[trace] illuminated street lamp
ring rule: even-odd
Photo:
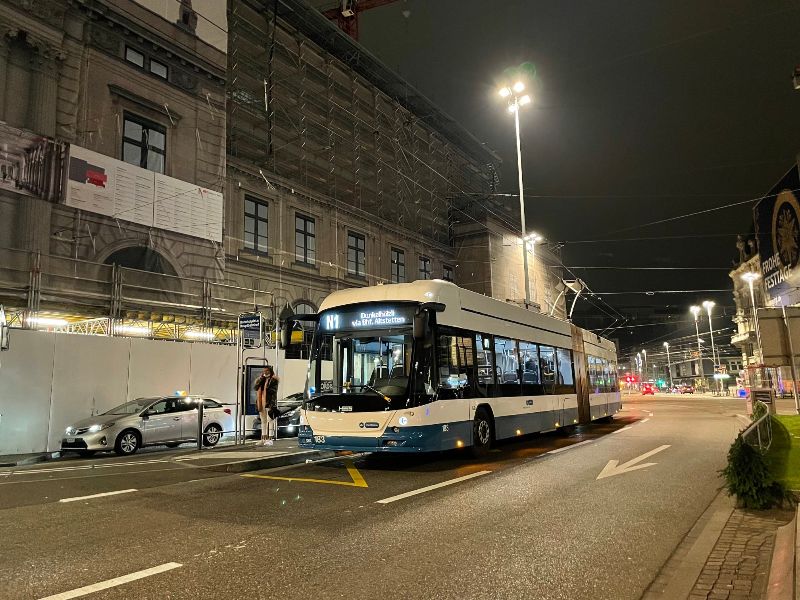
[[[672,389],[673,385],[673,381],[671,369],[671,365],[669,349],[669,343],[665,341],[663,344],[666,350],[667,356],[668,365],[668,369],[670,385],[670,389]]]
[[[702,306],[706,309],[709,323],[709,328],[712,348],[712,352],[713,372],[716,372],[717,366],[717,358],[714,341],[712,319],[712,310],[715,305],[714,301],[703,301]]]
[[[764,364],[764,356],[761,341],[760,332],[754,295],[753,282],[760,278],[760,274],[753,272],[747,272],[742,275],[743,280],[747,281],[749,288],[753,318],[754,326],[756,334],[760,357],[759,364]]]
[[[524,94],[525,84],[521,81],[517,81],[510,87],[504,87],[499,90],[499,95],[508,100],[508,111],[514,115],[515,123],[518,176],[520,210],[523,245],[523,263],[525,283],[525,297],[526,307],[530,302],[530,285],[528,271],[527,242],[527,235],[526,229],[521,151],[519,116],[520,108],[531,102],[531,96]]]
[[[698,358],[698,373],[702,383],[704,380],[703,373],[702,358],[701,339],[699,333],[699,313],[701,312],[701,308],[695,305],[690,307],[690,312],[693,314],[696,331],[697,340]]]

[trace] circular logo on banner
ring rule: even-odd
[[[775,253],[779,255],[782,265],[789,268],[795,267],[800,257],[800,206],[792,191],[784,190],[778,194],[773,212],[772,233],[772,242]]]

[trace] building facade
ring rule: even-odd
[[[236,315],[259,306],[273,317],[283,311],[313,312],[327,294],[338,288],[440,278],[507,301],[524,297],[521,251],[513,220],[503,217],[492,199],[499,157],[302,0],[284,0],[277,15],[272,2],[253,0],[70,0],[63,2],[0,0],[0,134],[6,150],[0,158],[3,177],[0,187],[0,298],[20,327],[49,322],[51,328],[94,333],[218,341],[233,341]],[[565,316],[558,258],[537,245],[531,271],[533,309]]]

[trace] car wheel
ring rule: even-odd
[[[219,441],[221,437],[221,429],[218,425],[212,424],[204,429],[203,441],[203,445],[208,447],[212,447],[216,445]]]
[[[473,423],[473,435],[472,454],[476,457],[483,457],[487,455],[491,447],[492,439],[492,422],[486,410],[482,408],[476,411]]]
[[[89,458],[95,455],[97,451],[93,450],[80,450],[79,452],[78,450],[78,455],[85,458]]]
[[[119,455],[125,456],[134,454],[139,448],[141,444],[139,434],[133,430],[125,430],[117,436],[115,444],[115,452]]]

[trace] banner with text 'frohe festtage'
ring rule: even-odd
[[[800,195],[800,175],[795,164],[773,189],[757,203],[754,209],[754,219],[759,250],[762,275],[765,289],[768,296],[775,303],[780,296],[782,305],[800,304],[800,268],[798,264],[800,257],[800,204],[797,199]]]

